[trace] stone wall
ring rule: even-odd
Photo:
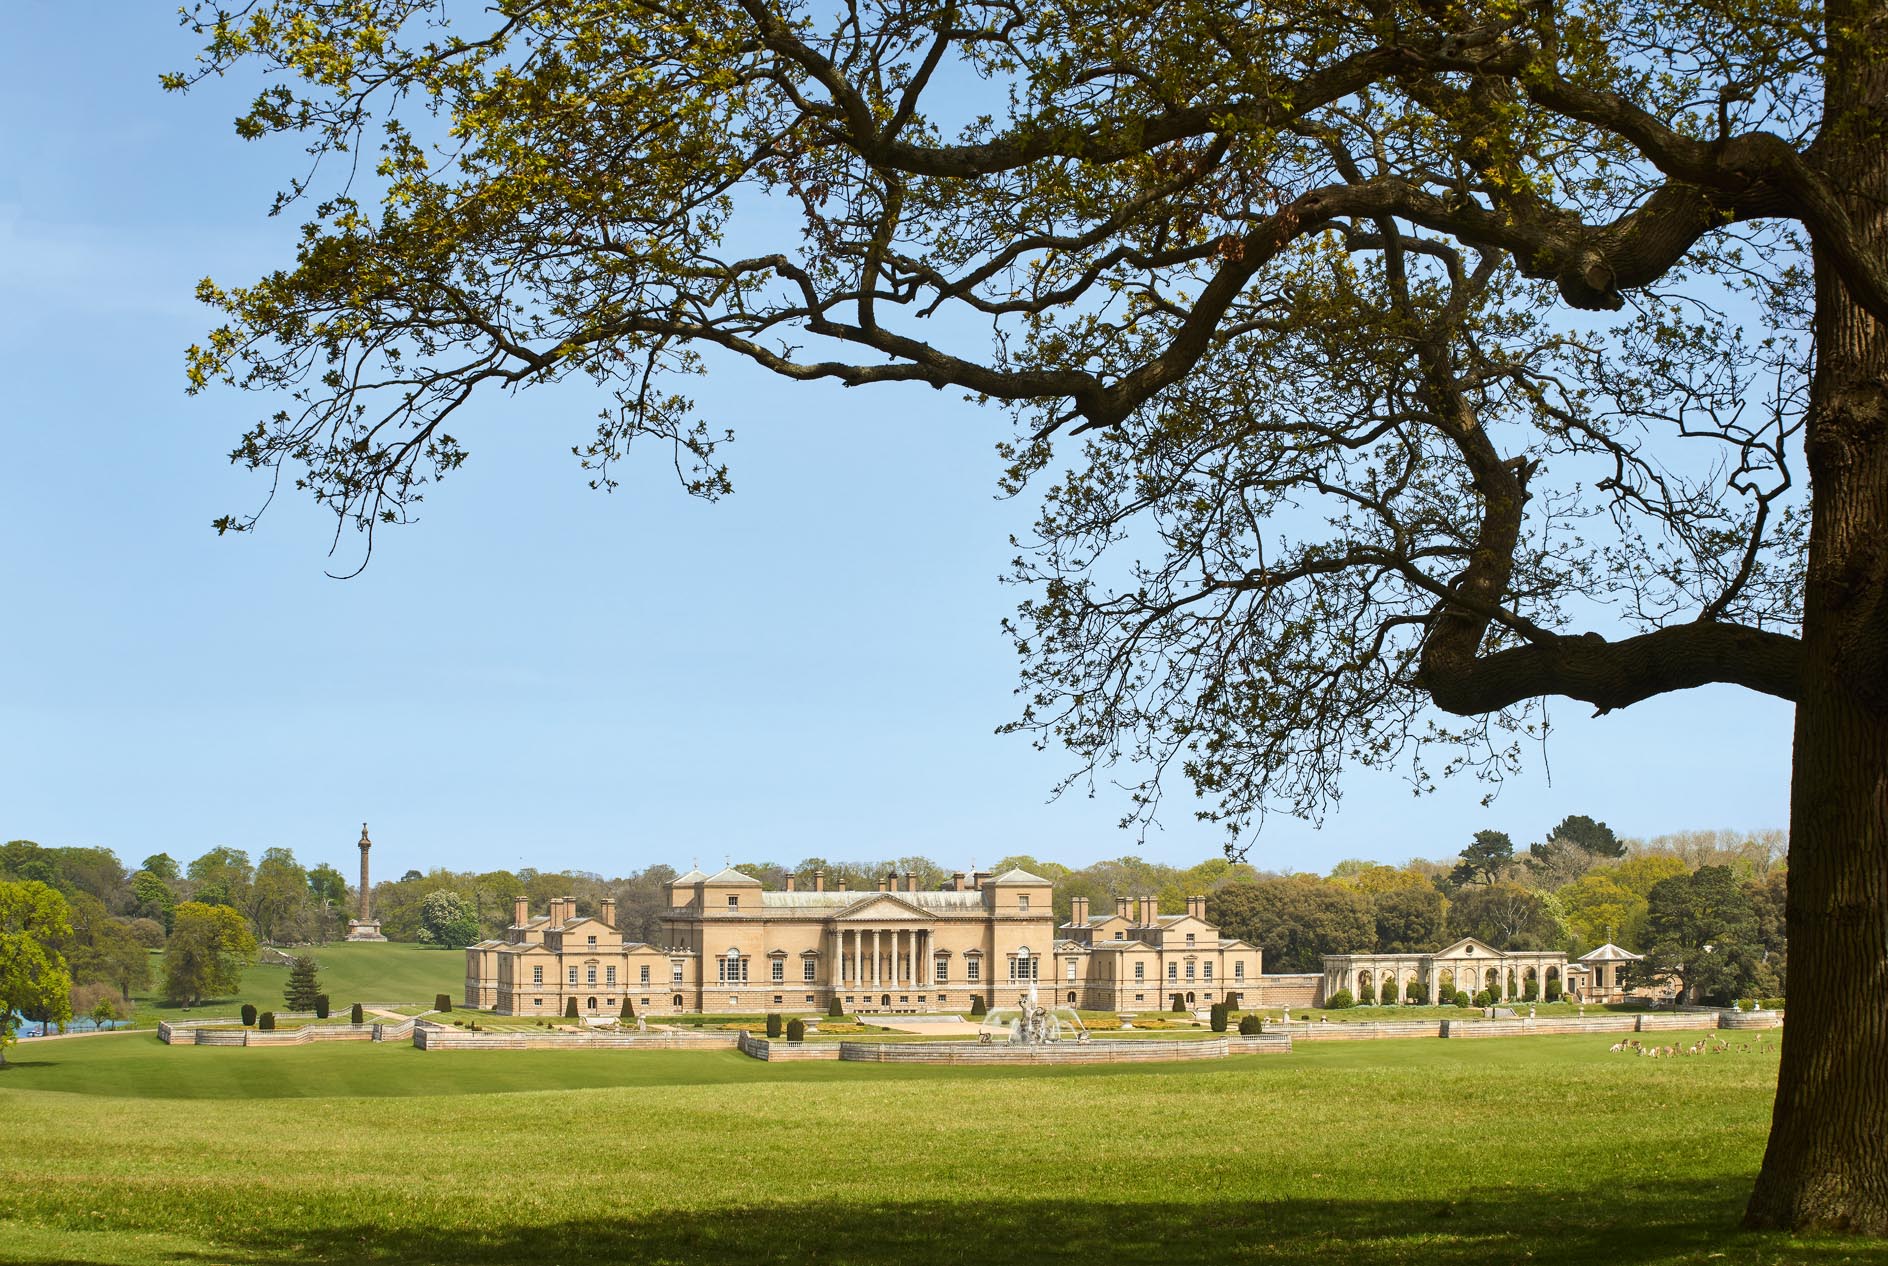
[[[1109,1041],[1067,1042],[1041,1046],[955,1042],[882,1043],[841,1042],[839,1058],[847,1061],[965,1065],[1062,1065],[1189,1061],[1225,1058],[1230,1052],[1228,1038],[1191,1040],[1133,1039]]]
[[[591,1034],[489,1031],[473,1032],[435,1026],[420,1025],[413,1032],[414,1045],[420,1050],[697,1050],[738,1048],[741,1034],[736,1032],[692,1034],[675,1033]]]
[[[1323,975],[1319,973],[1303,974],[1262,974],[1257,977],[1256,1001],[1248,1004],[1242,1000],[1242,1006],[1281,1007],[1314,1007],[1322,1002]]]
[[[764,1061],[777,1062],[836,1060],[840,1058],[838,1043],[793,1043],[756,1037],[743,1030],[739,1035],[740,1041],[739,1047],[745,1054]]]

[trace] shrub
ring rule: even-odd
[[[844,1010],[839,996],[835,994],[829,999],[828,1016],[834,1018],[843,1018]],[[973,1015],[978,1013],[975,1009],[975,1005],[973,1001]]]
[[[1536,981],[1529,980],[1526,984],[1523,990],[1522,1001],[1531,1002],[1537,1001],[1538,995]]]
[[[251,1026],[256,1024],[258,1016],[257,1008],[252,1004],[244,1003],[241,1007],[241,1021],[244,1026]]]
[[[1360,1005],[1373,1005],[1376,1000],[1375,984],[1367,980],[1361,983],[1356,995]]]
[[[452,1008],[452,1001],[449,994],[441,993],[436,995],[433,1009],[438,1012],[450,1012]]]
[[[1544,1000],[1550,1003],[1559,1001],[1563,994],[1562,986],[1558,980],[1547,981]]]
[[[1765,1009],[1782,1009],[1786,1005],[1783,996],[1761,999],[1762,1005]]]
[[[803,1020],[796,1018],[787,1023],[785,1027],[785,1035],[789,1042],[796,1043],[804,1041],[806,1028]]]
[[[1214,1003],[1210,1010],[1210,1030],[1217,1033],[1223,1033],[1227,1031],[1228,1023],[1228,1009],[1224,1003]]]
[[[1346,1009],[1355,1005],[1353,997],[1348,990],[1341,989],[1326,1000],[1323,1005],[1327,1009]]]
[[[626,996],[623,1000],[619,1016],[622,1020],[632,1020],[636,1018],[636,1015],[631,997]]]
[[[784,1027],[782,1017],[777,1013],[768,1013],[765,1018],[765,1033],[768,1038],[772,1039],[781,1037]]]
[[[1175,1013],[1184,1014],[1186,1010],[1182,993],[1175,993],[1171,995],[1171,1011]]]
[[[1243,1036],[1252,1036],[1261,1034],[1263,1030],[1263,1020],[1256,1014],[1248,1014],[1241,1017],[1238,1027],[1239,1034]]]
[[[360,1025],[364,1023],[364,1011],[362,1005],[357,1002],[350,1007],[350,1022],[355,1025]]]
[[[575,997],[570,997],[567,1001],[566,1007],[564,1013],[565,1019],[575,1019],[579,1018],[578,1006]]]
[[[973,1016],[983,1016],[987,1014],[987,1005],[981,995],[974,995],[969,1013]]]
[[[1484,989],[1473,995],[1472,1006],[1485,1008],[1494,1005],[1494,997],[1490,990]]]
[[[1454,992],[1453,999],[1454,1005],[1460,1008],[1469,1008],[1472,1004],[1471,996],[1467,991],[1458,989]]]
[[[257,1019],[257,1026],[260,1031],[273,1031],[276,1026],[276,1017],[273,1011],[262,1011]]]
[[[317,995],[314,1002],[314,1010],[317,1019],[325,1019],[329,1018],[331,1007],[330,995],[323,993]]]

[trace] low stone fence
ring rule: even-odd
[[[299,1028],[267,1031],[249,1028],[190,1026],[160,1021],[157,1032],[161,1042],[174,1045],[223,1046],[290,1046],[329,1041],[363,1041],[384,1040],[378,1036],[379,1025],[311,1025]]]
[[[1755,1029],[1771,1029],[1781,1027],[1785,1021],[1783,1011],[1773,1010],[1745,1012],[1727,1011],[1719,1013],[1718,1027],[1722,1029],[1750,1030]]]
[[[970,1042],[869,1043],[840,1042],[839,1058],[846,1061],[964,1065],[1066,1065],[1218,1060],[1232,1052],[1227,1038],[1194,1040],[1133,1039],[1109,1041],[1065,1042],[1039,1046]]]
[[[1446,1022],[1439,1020],[1380,1020],[1349,1022],[1316,1022],[1294,1021],[1288,1025],[1280,1022],[1267,1021],[1265,1031],[1287,1034],[1295,1041],[1334,1041],[1429,1037],[1441,1036]]]
[[[841,1057],[838,1044],[828,1042],[816,1043],[795,1043],[756,1037],[743,1030],[739,1035],[739,1050],[754,1058],[771,1062],[837,1060]]]
[[[413,1042],[416,1048],[429,1051],[448,1050],[678,1050],[737,1049],[743,1033],[719,1032],[695,1034],[671,1033],[571,1033],[496,1031],[469,1031],[434,1025],[419,1025],[413,1031]]]
[[[1248,992],[1243,984],[1250,983],[1254,986],[1249,992],[1256,995],[1256,1005],[1267,1007],[1314,1007],[1321,1001],[1323,978],[1321,973],[1301,974],[1260,974],[1251,982],[1230,981],[1236,992],[1241,994],[1243,1003]]]
[[[1226,1039],[1230,1055],[1291,1053],[1293,1043],[1291,1036],[1283,1032],[1269,1033],[1252,1036],[1231,1036]]]

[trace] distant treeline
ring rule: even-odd
[[[1057,922],[1068,920],[1072,898],[1086,897],[1093,912],[1111,910],[1116,899],[1154,896],[1166,911],[1179,911],[1186,896],[1203,893],[1222,932],[1262,947],[1268,972],[1315,971],[1324,953],[1424,951],[1470,934],[1499,948],[1561,949],[1575,956],[1608,941],[1654,956],[1656,970],[1699,991],[1781,994],[1786,954],[1782,923],[1787,840],[1782,832],[1691,831],[1642,840],[1618,838],[1603,823],[1575,815],[1523,850],[1501,831],[1480,831],[1452,858],[1389,864],[1349,859],[1326,875],[1273,873],[1220,857],[1182,868],[1129,856],[1073,868],[1021,854],[994,860],[988,871],[1022,867],[1052,881]],[[0,880],[40,880],[66,896],[87,927],[117,924],[140,945],[161,944],[182,902],[234,909],[263,943],[314,943],[341,936],[357,896],[333,865],[302,866],[287,849],[268,848],[255,863],[240,849],[214,847],[185,865],[159,852],[130,871],[106,848],[53,848],[17,840],[0,847]],[[413,870],[374,886],[373,911],[389,939],[457,946],[504,934],[519,895],[539,914],[553,897],[574,897],[579,913],[595,913],[604,898],[616,900],[618,925],[633,939],[662,943],[663,887],[677,872],[666,864],[611,879],[591,872]],[[953,871],[924,856],[868,861],[810,859],[737,863],[769,889],[783,888],[789,870],[810,886],[815,870],[825,870],[827,886],[872,891],[888,873],[913,877],[923,890],[949,886]],[[1708,958],[1724,965],[1709,982],[1698,964]]]

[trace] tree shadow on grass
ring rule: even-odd
[[[625,1208],[621,1217],[508,1227],[344,1226],[288,1229],[200,1256],[197,1260],[265,1264],[318,1261],[504,1263],[868,1263],[926,1266],[930,1263],[1266,1263],[1270,1266],[1475,1266],[1491,1262],[1554,1266],[1626,1266],[1691,1261],[1788,1266],[1888,1263],[1888,1240],[1798,1239],[1742,1233],[1734,1228],[1745,1194],[1743,1182],[1666,1184],[1654,1192],[1580,1191],[1476,1194],[1451,1203],[1344,1199],[1241,1202],[1176,1191],[1170,1203],[1131,1203],[991,1197],[953,1202],[805,1202],[681,1212]],[[792,1183],[792,1157],[755,1157],[754,1164],[778,1166],[784,1186]],[[1499,1180],[1493,1162],[1487,1175],[1463,1175],[1463,1185]]]

